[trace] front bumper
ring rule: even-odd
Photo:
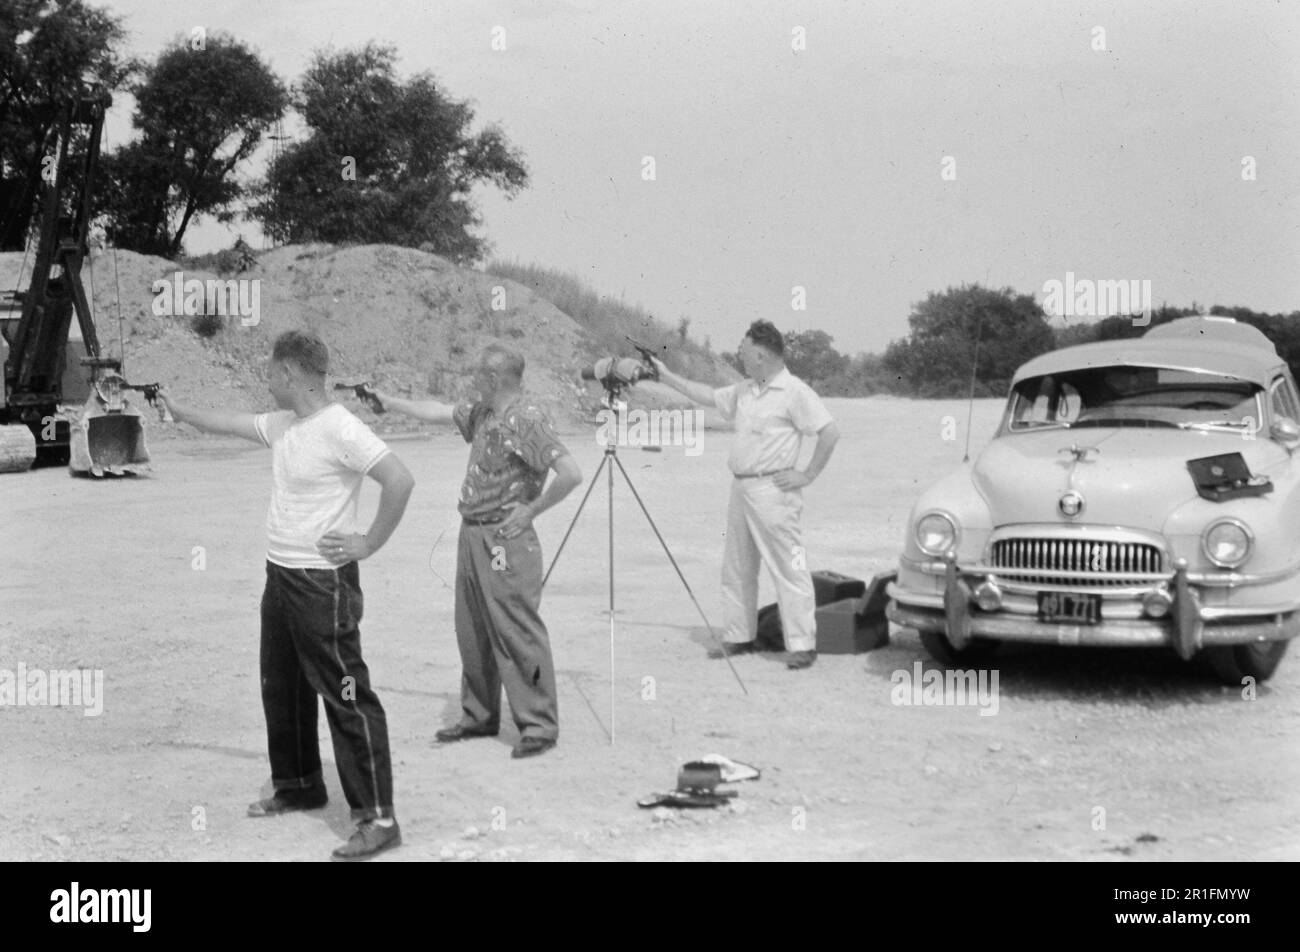
[[[1244,644],[1288,639],[1300,636],[1300,610],[1293,605],[1226,608],[1204,606],[1185,564],[1178,564],[1173,573],[1150,581],[1165,581],[1174,600],[1166,617],[1147,618],[1132,598],[1119,603],[1103,600],[1101,621],[1096,624],[1043,623],[1037,618],[1036,603],[1028,599],[1010,599],[1003,609],[985,612],[977,606],[973,591],[978,584],[997,577],[984,566],[960,567],[952,557],[944,562],[942,594],[908,591],[895,582],[888,587],[887,617],[896,624],[922,630],[944,632],[955,648],[960,649],[975,637],[1001,640],[1087,646],[1170,647],[1186,660],[1206,646]]]

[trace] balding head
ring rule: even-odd
[[[495,344],[486,347],[483,352],[482,359],[485,369],[495,372],[503,385],[517,385],[521,383],[525,365],[525,359],[521,354],[503,345]]]
[[[475,367],[473,385],[482,399],[492,399],[496,394],[520,390],[522,379],[525,363],[523,356],[512,349],[499,344],[492,344],[484,348]]]

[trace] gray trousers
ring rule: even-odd
[[[455,626],[462,663],[462,725],[489,730],[499,728],[501,693],[503,686],[519,735],[556,740],[558,733],[558,709],[555,676],[547,630],[539,614],[543,561],[539,539],[531,527],[510,540],[497,535],[497,525],[476,526],[463,522],[459,534],[455,605]]]

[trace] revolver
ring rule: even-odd
[[[124,381],[120,385],[121,389],[141,392],[149,405],[158,408],[160,420],[164,422],[174,422],[173,416],[165,403],[159,406],[157,402],[158,390],[161,385],[160,383],[139,384],[131,384]]]
[[[368,382],[363,382],[358,384],[335,383],[334,390],[351,390],[357,398],[367,405],[376,414],[384,414],[387,410]]]

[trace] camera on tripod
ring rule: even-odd
[[[626,388],[642,380],[659,380],[659,373],[652,360],[654,353],[652,349],[628,336],[627,339],[638,352],[640,358],[624,357],[603,357],[590,366],[584,368],[580,371],[582,380],[596,380],[603,386],[611,403],[618,400]]]

